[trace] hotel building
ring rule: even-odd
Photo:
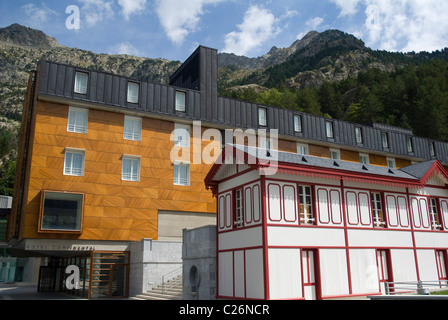
[[[269,137],[275,131],[278,137],[275,148],[281,151],[321,159],[359,164],[392,171],[433,160],[441,173],[448,162],[448,143],[415,136],[408,130],[377,124],[366,126],[218,96],[217,87],[218,76],[217,51],[201,45],[172,76],[168,86],[42,60],[30,75],[24,106],[12,209],[8,219],[7,240],[17,253],[22,255],[46,257],[47,265],[41,268],[39,285],[42,290],[57,287],[65,266],[72,264],[80,266],[86,297],[127,296],[129,291],[129,271],[132,267],[129,248],[131,244],[146,239],[173,241],[182,241],[182,230],[216,223],[217,201],[214,194],[204,184],[204,180],[214,166],[212,161],[206,163],[193,160],[211,147],[221,149],[221,140],[204,135],[208,128],[224,137],[225,130],[264,130]],[[179,161],[172,161],[172,150],[176,146],[190,151]],[[440,215],[443,209],[443,203],[436,197],[436,205]],[[266,216],[259,212],[260,223],[267,224]],[[378,200],[384,208],[387,197],[381,196]],[[444,182],[435,189],[445,193]],[[318,205],[316,196],[311,196],[312,206]],[[314,188],[307,191],[320,194],[320,189]],[[297,195],[297,207],[304,200]],[[235,296],[226,290],[221,296]],[[436,234],[443,234],[445,230],[436,230]],[[426,201],[428,213],[431,201]],[[275,296],[264,293],[263,298]],[[200,129],[193,124],[200,122]],[[402,220],[387,220],[394,223]],[[286,189],[294,193],[297,189]]]

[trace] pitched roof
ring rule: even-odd
[[[436,171],[444,175],[448,180],[448,174],[443,167],[437,160],[433,160],[424,162],[399,169],[395,169],[340,160],[336,160],[306,155],[305,156],[289,152],[270,150],[247,146],[228,144],[223,151],[224,156],[236,158],[244,156],[245,163],[266,171],[273,170],[276,172],[305,175],[317,176],[331,178],[342,178],[346,180],[400,186],[423,187],[429,178]],[[221,164],[217,164],[210,171],[206,179],[206,184],[210,184]]]

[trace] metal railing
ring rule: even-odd
[[[386,295],[392,295],[406,293],[413,293],[415,292],[420,295],[430,295],[430,289],[433,289],[433,291],[440,289],[448,289],[448,280],[440,280],[438,281],[423,281],[401,282],[385,282],[385,287]]]
[[[183,268],[181,267],[178,268],[173,270],[162,276],[162,292],[163,292],[167,291],[173,287],[178,283],[171,281],[170,281],[179,276],[183,274],[182,273]]]

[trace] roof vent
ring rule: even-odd
[[[339,167],[339,165],[335,160],[333,164],[333,165]]]
[[[303,155],[302,158],[302,162],[309,162],[307,160]]]
[[[362,169],[368,171],[368,168],[364,165],[363,164]]]
[[[389,168],[388,173],[393,174],[395,173],[390,169]]]

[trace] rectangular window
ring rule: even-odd
[[[446,251],[442,250],[437,250],[436,253],[436,257],[437,269],[440,282],[441,280],[441,285],[446,285],[447,283],[448,277],[447,279],[446,259]]]
[[[235,207],[235,219],[234,224],[236,228],[239,228],[243,226],[243,204],[242,193],[242,189],[238,189],[234,191]]]
[[[433,157],[435,156],[435,149],[434,142],[429,142],[429,144],[430,156]]]
[[[392,169],[396,169],[396,163],[394,158],[388,158],[386,159],[387,161],[387,167]]]
[[[382,143],[383,149],[385,149],[389,148],[388,138],[388,134],[384,132],[381,133]]]
[[[267,109],[265,108],[261,108],[261,107],[257,110],[259,110],[259,125],[262,126],[267,126]]]
[[[174,164],[174,170],[173,174],[174,180],[174,185],[190,186],[190,165],[188,164]]]
[[[385,223],[383,215],[382,207],[381,194],[379,193],[373,193],[372,191],[371,196],[371,202],[372,206],[373,218],[374,226],[377,227],[385,227]]]
[[[122,158],[122,180],[125,181],[139,181],[140,179],[140,158],[136,156],[128,156],[124,155]]]
[[[87,133],[88,111],[88,109],[85,109],[73,107],[69,107],[67,130],[68,132],[83,133],[83,134]]]
[[[128,82],[127,101],[130,103],[138,103],[139,99],[139,84],[137,83],[132,82]]]
[[[333,126],[333,122],[329,121],[326,121],[326,134],[327,138],[334,138]]]
[[[84,198],[83,194],[68,193],[62,192],[58,192],[42,191],[40,222],[39,227],[40,231],[55,231],[80,232],[83,212],[83,202]]]
[[[294,115],[294,131],[297,132],[302,132],[302,116],[300,115]]]
[[[297,154],[302,155],[309,155],[308,146],[307,144],[303,144],[297,143]]]
[[[189,147],[190,145],[190,126],[188,125],[179,124],[175,124],[174,137],[174,144],[175,146],[184,147]]]
[[[130,140],[141,141],[141,137],[142,119],[138,117],[134,117],[125,115],[124,120],[124,131],[123,138],[127,140]]]
[[[433,231],[434,230],[441,230],[442,228],[442,226],[440,222],[441,221],[439,215],[437,205],[437,201],[435,198],[431,198],[429,199],[430,217]]]
[[[360,144],[363,142],[362,135],[362,131],[360,127],[355,127],[355,133],[356,141],[359,145]]]
[[[176,93],[176,97],[175,110],[178,111],[185,112],[186,110],[186,93],[177,91]]]
[[[64,171],[64,175],[81,176],[85,175],[84,174],[84,166],[85,152],[84,150],[72,149],[67,148],[65,152]]]
[[[299,186],[299,197],[300,215],[301,223],[306,224],[313,224],[315,220],[314,217],[313,213],[312,196],[312,188],[309,186]]]
[[[87,94],[88,80],[88,74],[86,73],[80,72],[76,72],[75,75],[75,83],[74,92],[80,94]]]
[[[407,137],[406,140],[407,149],[408,153],[412,153],[413,152],[413,148],[412,139],[409,137]]]
[[[363,164],[369,165],[369,156],[368,154],[364,154],[360,153],[359,156],[360,163]]]
[[[330,152],[330,159],[336,160],[340,160],[341,156],[340,158],[340,150],[338,149],[332,149],[331,147]]]

